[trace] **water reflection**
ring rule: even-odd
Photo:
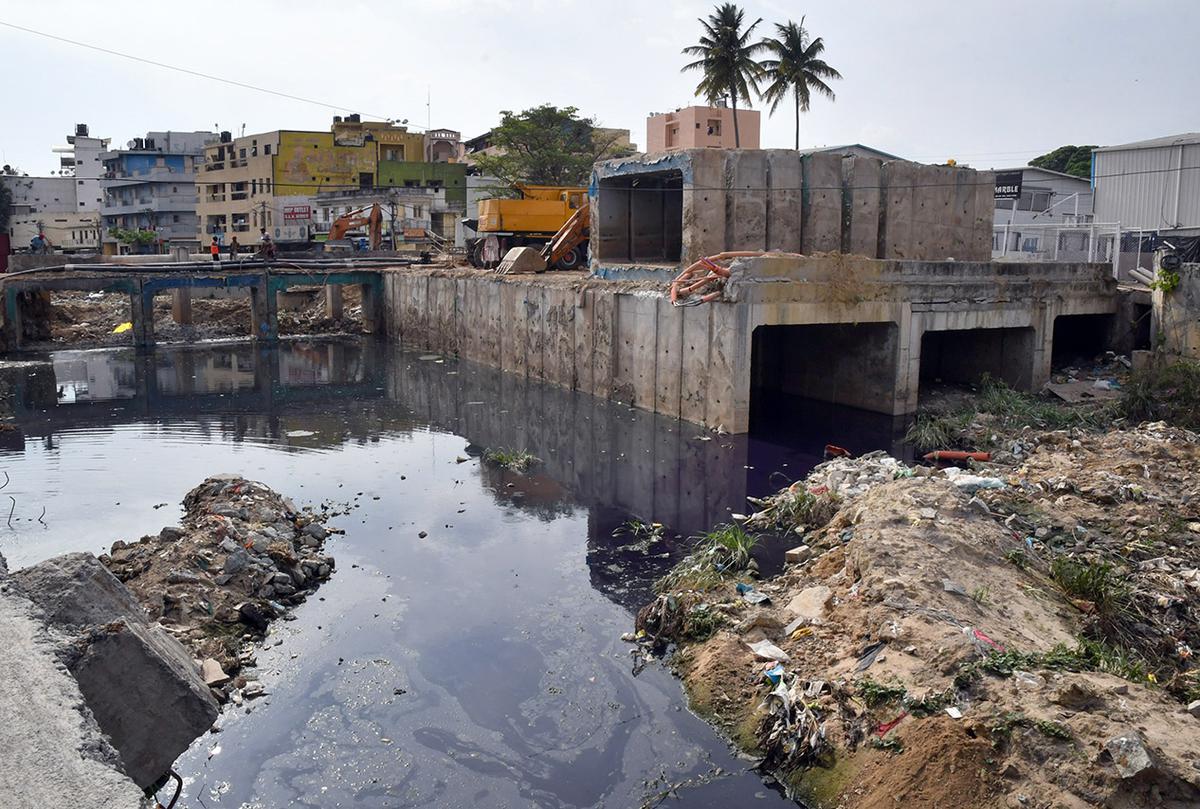
[[[272,350],[241,344],[184,348],[59,352],[44,366],[1,370],[17,430],[0,457],[19,507],[13,527],[0,529],[0,548],[17,567],[66,550],[99,550],[117,537],[131,539],[174,519],[180,495],[206,474],[235,470],[263,480],[302,501],[338,500],[356,505],[334,547],[339,573],[260,654],[260,669],[273,697],[255,706],[253,717],[233,713],[223,734],[200,742],[179,764],[189,779],[188,806],[638,805],[663,782],[685,782],[720,768],[732,774],[680,791],[683,806],[717,806],[779,803],[705,725],[685,711],[677,682],[659,668],[632,678],[627,648],[617,640],[656,579],[686,551],[686,537],[745,509],[745,495],[764,492],[780,474],[798,478],[818,457],[837,422],[822,422],[817,436],[789,435],[788,442],[726,436],[480,367],[366,341],[289,341]],[[521,476],[478,462],[486,447],[525,448],[543,461]],[[650,544],[613,531],[633,517],[666,525],[664,540]],[[32,519],[48,503],[46,526]]]

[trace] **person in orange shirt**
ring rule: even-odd
[[[213,262],[220,262],[220,245],[219,245],[216,237],[214,236],[211,242],[210,249],[211,257]]]

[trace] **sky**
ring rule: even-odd
[[[713,3],[678,0],[639,2],[588,0],[462,0],[367,2],[360,0],[154,3],[140,8],[66,0],[0,0],[0,21],[339,107],[283,98],[113,56],[0,25],[0,75],[9,91],[0,123],[0,161],[37,176],[58,168],[52,150],[82,121],[117,148],[148,131],[226,129],[238,134],[284,129],[328,130],[332,115],[356,111],[371,119],[408,119],[411,128],[448,127],[470,138],[496,125],[501,110],[517,111],[543,103],[575,106],[602,125],[630,129],[634,143],[645,146],[645,116],[693,104],[697,74],[681,74],[682,49],[700,37],[698,18],[711,12]],[[775,23],[800,19],[826,43],[826,60],[843,74],[833,102],[818,98],[801,120],[801,146],[862,143],[914,160],[940,163],[949,158],[980,168],[1024,165],[1030,158],[1065,144],[1111,144],[1200,130],[1194,111],[1200,54],[1193,41],[1200,26],[1200,3],[1190,0],[1009,0],[1003,3],[939,0],[871,2],[815,0],[803,4],[767,0],[743,3],[748,21],[763,18],[755,33],[772,34]],[[764,116],[762,147],[790,148],[795,140],[792,109],[783,105],[773,117]]]

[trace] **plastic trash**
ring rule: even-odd
[[[764,673],[767,680],[774,685],[779,683],[783,675],[784,671],[782,664],[777,663]]]
[[[762,640],[752,643],[747,643],[747,645],[755,655],[762,659],[780,662],[786,662],[790,661],[790,656],[785,652],[769,640]]]
[[[113,334],[121,334],[130,331],[133,327],[132,322],[127,322],[129,321],[118,324],[112,331]]]

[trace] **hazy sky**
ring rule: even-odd
[[[432,96],[432,124],[474,136],[493,126],[501,109],[518,110],[541,103],[576,106],[605,125],[631,129],[635,143],[645,145],[645,115],[692,103],[696,76],[680,73],[681,49],[699,37],[697,17],[709,13],[713,3],[556,0],[444,0],[417,2],[275,0],[126,4],[49,0],[0,0],[1,21],[343,107],[337,110],[216,83],[0,26],[0,75],[8,92],[0,130],[0,161],[37,175],[58,168],[51,151],[79,121],[118,146],[148,130],[219,128],[250,133],[282,128],[327,130],[332,114],[356,110],[368,117],[408,118],[411,126],[427,124],[426,91]],[[978,167],[1016,165],[1062,144],[1110,144],[1200,129],[1195,106],[1200,59],[1194,33],[1200,29],[1200,1],[1053,0],[861,2],[834,0],[798,2],[746,2],[747,18],[763,17],[759,32],[806,13],[808,29],[825,40],[827,60],[843,73],[834,103],[819,99],[802,119],[801,145],[861,142],[912,159],[939,162],[951,157]],[[763,147],[790,147],[793,142],[792,110],[783,107],[764,123]]]

